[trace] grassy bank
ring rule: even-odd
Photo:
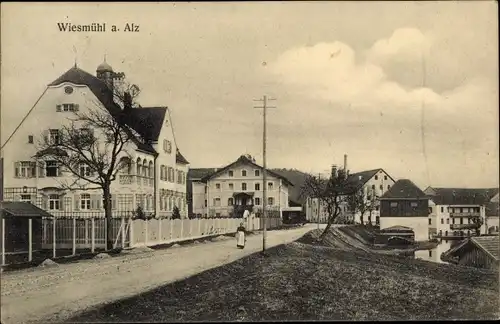
[[[88,311],[70,319],[66,322],[154,322],[264,320],[377,320],[492,319],[498,317],[498,274],[489,271],[438,264],[393,256],[294,243],[270,249],[265,257],[257,254],[146,293]]]

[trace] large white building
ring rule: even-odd
[[[110,114],[121,112],[122,122],[135,132],[134,138],[125,145],[120,161],[128,166],[120,171],[111,186],[112,210],[130,212],[141,206],[145,212],[164,217],[170,216],[174,207],[178,207],[182,215],[187,215],[186,180],[189,164],[179,151],[176,141],[169,108],[165,107],[133,107],[115,99],[114,90],[122,73],[115,73],[111,67],[105,62],[98,66],[95,76],[80,69],[76,65],[49,84],[38,100],[9,139],[4,148],[4,200],[29,201],[54,214],[79,212],[79,215],[92,214],[103,211],[103,192],[87,183],[78,186],[77,190],[65,190],[67,186],[62,184],[72,183],[78,178],[53,161],[33,158],[37,155],[37,143],[43,137],[56,141],[63,126],[71,124],[71,118],[75,111],[83,113],[99,109]],[[92,130],[95,137],[103,136],[101,129]],[[87,167],[82,163],[81,172],[88,173]],[[3,107],[3,109],[15,109],[15,107]]]
[[[429,237],[429,229],[427,223],[429,212],[429,199],[424,192],[411,181],[407,179],[399,179],[380,199],[380,231],[390,229],[396,230],[403,228],[413,230],[415,241],[427,241]]]
[[[378,223],[380,214],[378,198],[385,194],[395,182],[395,181],[386,171],[381,168],[358,172],[349,174],[348,181],[353,189],[357,191],[362,190],[366,205],[373,204],[372,212],[366,211],[363,216],[363,223],[367,224],[371,220],[372,224]],[[313,197],[309,197],[306,201],[306,219],[311,222],[318,222],[318,203],[317,199]],[[342,203],[341,207],[342,211],[342,216],[346,217],[352,220],[356,223],[361,223],[361,216],[359,212],[356,212],[353,216],[351,211],[349,211],[346,204]],[[327,220],[328,214],[326,210],[326,206],[322,205],[319,211],[319,221],[325,223]]]
[[[284,209],[289,207],[289,187],[294,185],[288,179],[273,172],[268,170],[266,183],[267,187],[267,199],[263,202],[263,168],[259,165],[250,157],[242,155],[234,162],[224,167],[215,169],[197,169],[197,173],[202,175],[190,179],[192,187],[192,213],[200,217],[240,217],[246,208],[250,211],[259,212],[265,204],[268,210],[272,210],[282,212]]]
[[[475,234],[475,225],[472,220],[478,217],[483,220],[483,225],[481,226],[480,233],[485,234],[498,231],[498,202],[494,203],[495,197],[498,197],[498,188],[477,189],[463,188],[442,188],[428,187],[424,192],[430,197],[428,225],[430,233],[443,237],[454,237],[471,235]]]

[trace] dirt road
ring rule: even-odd
[[[78,263],[62,265],[56,268],[43,269],[2,274],[1,287],[1,319],[3,324],[18,323],[51,322],[61,320],[89,307],[131,296],[168,283],[185,278],[211,268],[226,264],[262,249],[262,234],[248,236],[247,247],[243,250],[237,249],[235,239],[207,243],[127,255],[106,259],[83,261]],[[267,246],[270,247],[294,241],[310,230],[316,228],[316,225],[307,225],[297,229],[268,232]]]

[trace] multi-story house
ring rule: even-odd
[[[429,187],[423,191],[430,197],[428,224],[430,234],[442,237],[460,237],[476,235],[476,230],[477,226],[475,222],[477,219],[481,219],[483,224],[480,228],[480,233],[485,235],[488,231],[488,221],[493,222],[486,218],[486,208],[494,196],[498,194],[498,188],[479,189],[457,188],[441,188]]]
[[[133,108],[130,102],[116,100],[115,89],[123,73],[115,73],[111,67],[105,62],[98,66],[96,76],[90,74],[75,66],[70,69],[48,85],[46,89],[5,144],[4,152],[4,200],[29,201],[54,214],[77,212],[82,216],[87,212],[97,213],[103,211],[103,191],[86,183],[70,190],[65,184],[74,183],[78,177],[64,169],[54,161],[38,159],[37,144],[43,136],[56,144],[63,127],[70,124],[74,112],[107,111],[110,116],[122,116],[118,122],[135,131],[132,140],[126,143],[120,157],[120,164],[125,165],[111,185],[112,211],[134,211],[140,205],[144,211],[160,216],[170,216],[175,205],[179,208],[181,215],[187,215],[186,188],[186,180],[189,164],[180,152],[175,139],[169,107],[139,107]],[[87,164],[81,162],[80,169],[82,176],[89,176],[92,172]],[[92,132],[97,139],[104,135],[104,129],[85,130]]]
[[[415,241],[427,241],[429,229],[427,223],[429,211],[429,199],[424,192],[411,181],[407,179],[400,179],[380,198],[380,230],[389,229],[402,229],[407,228],[413,231]]]
[[[489,234],[498,233],[499,231],[500,222],[499,193],[497,193],[486,205],[485,214],[486,218],[485,225],[486,223],[487,233]]]
[[[385,171],[381,168],[375,169],[353,173],[348,175],[348,182],[351,188],[357,191],[362,190],[366,206],[371,206],[370,210],[365,212],[363,216],[363,223],[368,224],[366,223],[378,224],[380,215],[378,198],[387,192],[396,181]],[[313,197],[309,197],[306,201],[306,219],[312,222],[318,222],[318,203],[317,199]],[[359,211],[353,214],[348,208],[346,203],[344,201],[341,205],[342,218],[347,218],[344,220],[350,220],[356,223],[361,223],[361,215]],[[321,204],[319,212],[320,222],[326,222],[328,216],[325,205]]]
[[[266,179],[267,193],[266,201],[263,201],[263,168],[259,165],[249,156],[242,155],[234,162],[224,167],[216,169],[201,178],[192,178],[192,193],[193,214],[203,217],[240,217],[245,210],[258,213],[266,205],[266,210],[270,210],[281,213],[283,209],[288,207],[289,201],[289,187],[294,185],[288,179],[267,169]]]

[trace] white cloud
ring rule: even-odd
[[[391,36],[377,41],[367,53],[368,60],[378,63],[384,63],[391,60],[406,61],[420,61],[424,55],[428,55],[432,42],[430,35],[424,35],[419,29],[413,28],[400,28],[395,30]]]

